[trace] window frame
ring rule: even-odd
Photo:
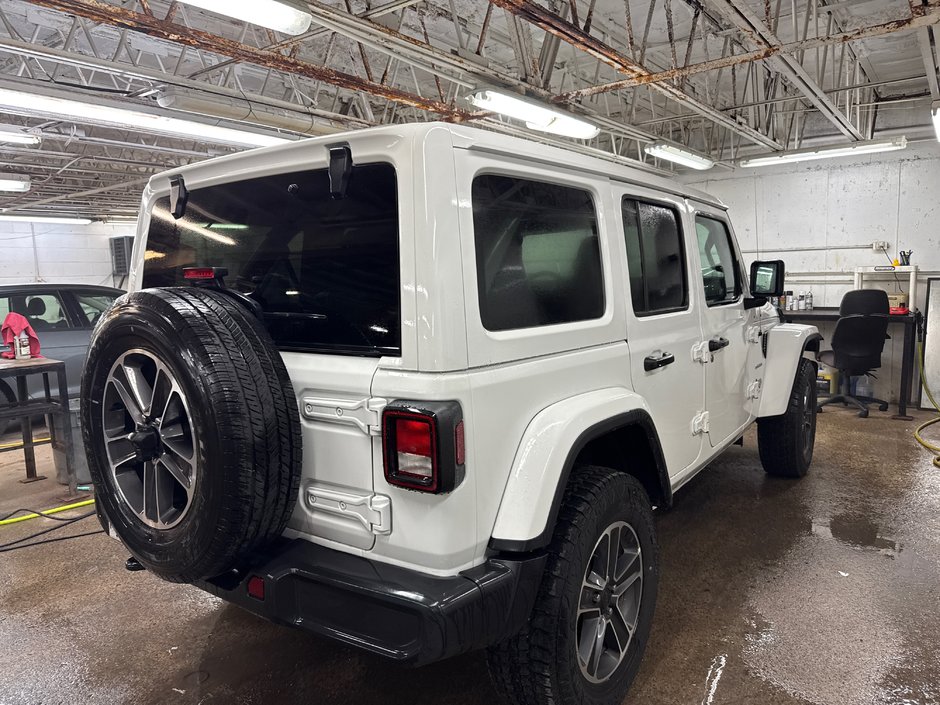
[[[683,214],[676,204],[670,202],[648,197],[634,196],[625,193],[620,196],[619,204],[620,216],[623,226],[621,234],[625,249],[626,278],[629,289],[629,304],[634,316],[638,318],[645,318],[687,311],[691,309],[692,301],[689,272],[689,260],[687,250],[686,234],[683,222]],[[680,254],[682,258],[682,272],[685,295],[685,303],[681,306],[638,312],[633,305],[632,282],[629,275],[629,256],[626,251],[626,236],[623,204],[626,200],[664,208],[671,211],[674,215],[677,226],[680,249]],[[641,275],[644,285],[644,300],[648,302],[648,293],[646,281],[642,232],[639,237]],[[637,222],[638,233],[641,223]]]
[[[88,322],[78,297],[82,295],[95,296],[114,296],[114,300],[120,297],[124,292],[115,293],[107,289],[65,289],[60,291],[66,299],[66,308],[69,309],[69,314],[79,323],[74,328],[78,330],[90,330],[94,328],[94,325]]]
[[[709,308],[718,308],[726,306],[732,306],[743,301],[744,294],[748,284],[746,280],[742,266],[743,259],[738,249],[738,244],[731,227],[730,220],[725,216],[719,216],[709,211],[698,209],[692,209],[691,214],[693,227],[697,226],[698,217],[706,218],[719,223],[724,226],[726,236],[729,243],[729,248],[735,261],[734,273],[736,293],[735,299],[712,302],[709,302],[705,295],[704,281],[702,278],[702,294],[705,305]],[[699,272],[701,269],[701,262],[699,262]],[[696,231],[696,245],[698,236]]]
[[[469,243],[473,256],[473,279],[476,292],[475,301],[476,319],[484,333],[488,336],[497,338],[536,333],[542,331],[563,329],[575,326],[595,325],[605,320],[610,314],[611,295],[608,289],[609,284],[604,224],[603,198],[594,187],[584,183],[546,176],[542,179],[542,174],[533,174],[508,168],[495,168],[488,166],[469,174],[467,193],[469,197],[471,234]],[[594,217],[601,279],[599,283],[603,305],[598,316],[590,318],[520,327],[492,329],[487,327],[483,320],[483,302],[484,292],[480,285],[480,264],[477,254],[477,236],[476,225],[473,218],[473,189],[477,178],[494,176],[581,191],[589,196]]]

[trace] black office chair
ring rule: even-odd
[[[880,290],[857,290],[846,293],[840,306],[840,317],[837,322],[832,337],[832,350],[824,351],[817,356],[819,362],[840,371],[840,392],[821,401],[818,405],[820,412],[822,406],[835,403],[852,404],[859,408],[858,417],[868,417],[868,404],[877,403],[880,411],[886,411],[889,405],[886,401],[870,397],[857,398],[851,395],[850,376],[866,375],[875,378],[872,370],[879,368],[888,326],[889,304],[887,293]]]

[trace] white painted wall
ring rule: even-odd
[[[83,226],[0,222],[0,285],[37,282],[72,283],[119,286],[121,282],[112,278],[109,239],[115,236],[134,235],[134,224],[110,224],[95,223]]]
[[[763,168],[720,171],[718,167],[706,174],[689,175],[683,180],[719,197],[727,204],[745,259],[783,259],[787,266],[787,290],[812,290],[815,306],[838,306],[844,293],[853,288],[853,267],[887,264],[884,253],[871,251],[872,240],[889,241],[888,255],[895,257],[899,249],[914,251],[911,262],[921,268],[917,306],[923,309],[927,276],[940,277],[940,144],[934,141],[909,146],[906,150],[851,159],[838,159]],[[875,390],[883,398],[896,401],[898,394],[903,327],[892,325]],[[898,291],[892,274],[877,284],[888,291]],[[831,335],[831,325],[820,327],[824,336]],[[907,291],[907,275],[901,275],[902,291]]]

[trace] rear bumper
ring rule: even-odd
[[[250,567],[196,585],[269,620],[293,626],[411,665],[421,665],[493,644],[519,631],[531,613],[545,564],[544,554],[519,560],[492,558],[482,565],[455,576],[441,578],[343,553],[301,540],[283,540]],[[264,601],[249,596],[247,585],[252,575],[264,578]]]

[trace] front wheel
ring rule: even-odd
[[[650,500],[636,478],[606,468],[586,467],[576,472],[566,491],[533,614],[521,633],[488,650],[488,663],[495,685],[509,703],[524,705],[546,705],[562,703],[583,703],[587,705],[615,705],[621,703],[638,671],[648,639],[658,588],[658,552]]]
[[[807,475],[812,459],[815,439],[817,406],[816,395],[816,373],[814,364],[806,359],[801,359],[786,411],[782,415],[758,419],[758,443],[761,462],[768,475],[797,478]]]

